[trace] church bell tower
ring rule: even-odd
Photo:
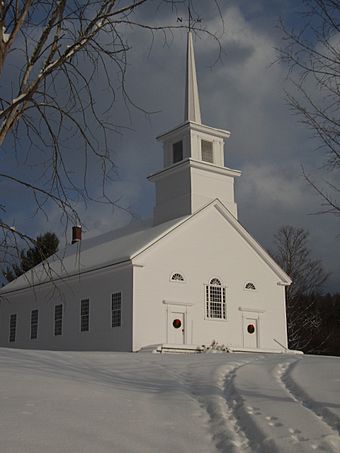
[[[240,172],[224,166],[224,141],[231,135],[228,131],[214,128],[202,124],[193,44],[191,30],[187,37],[185,108],[184,122],[156,138],[163,144],[164,168],[150,176],[149,180],[155,183],[156,195],[156,201],[154,209],[154,224],[156,225],[172,219],[192,214],[216,198],[220,200],[237,219],[237,206],[234,199],[234,178],[240,176]]]

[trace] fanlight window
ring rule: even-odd
[[[206,317],[212,319],[226,319],[225,287],[222,287],[221,282],[218,278],[214,278],[210,280],[210,284],[205,286],[206,308]]]
[[[255,283],[249,282],[245,285],[245,289],[251,290],[255,290],[256,288],[254,284]]]
[[[173,273],[171,277],[171,281],[184,282],[184,278],[182,274],[178,273]]]

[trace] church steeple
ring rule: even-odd
[[[224,167],[224,140],[230,136],[230,132],[201,124],[201,116],[192,34],[189,28],[187,39],[185,97],[185,115],[183,123],[156,138],[163,144],[164,160],[164,168],[147,178],[156,184],[156,204],[154,208],[154,223],[158,224],[172,219],[193,213],[215,199],[219,199],[237,219],[237,206],[234,199],[234,178],[240,176],[240,172]]]
[[[186,72],[185,102],[185,111],[184,122],[191,121],[198,123],[201,123],[201,115],[199,97],[197,80],[196,71],[195,58],[192,37],[192,33],[193,32],[189,31],[187,37],[187,49]]]

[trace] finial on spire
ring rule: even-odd
[[[195,17],[192,15],[191,10],[189,5],[188,7],[188,19],[183,19],[183,17],[177,17],[177,22],[183,23],[183,22],[188,24],[188,30],[190,31],[195,28],[195,25],[202,22],[202,20],[199,16]]]
[[[189,29],[187,39],[187,52],[186,75],[185,104],[185,121],[192,121],[197,123],[201,123],[201,116],[199,98],[196,70],[195,60],[192,37],[190,19],[189,21]],[[191,16],[189,9],[189,20]]]
[[[192,16],[190,8],[190,6],[188,6],[188,18],[189,32],[191,32],[192,24]]]

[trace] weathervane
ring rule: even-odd
[[[191,12],[191,10],[189,6],[188,9],[188,19],[183,19],[182,17],[178,17],[176,21],[181,23],[184,22],[184,23],[187,22],[189,31],[191,31],[197,23],[201,23],[202,21],[202,19],[198,16],[194,18]]]

